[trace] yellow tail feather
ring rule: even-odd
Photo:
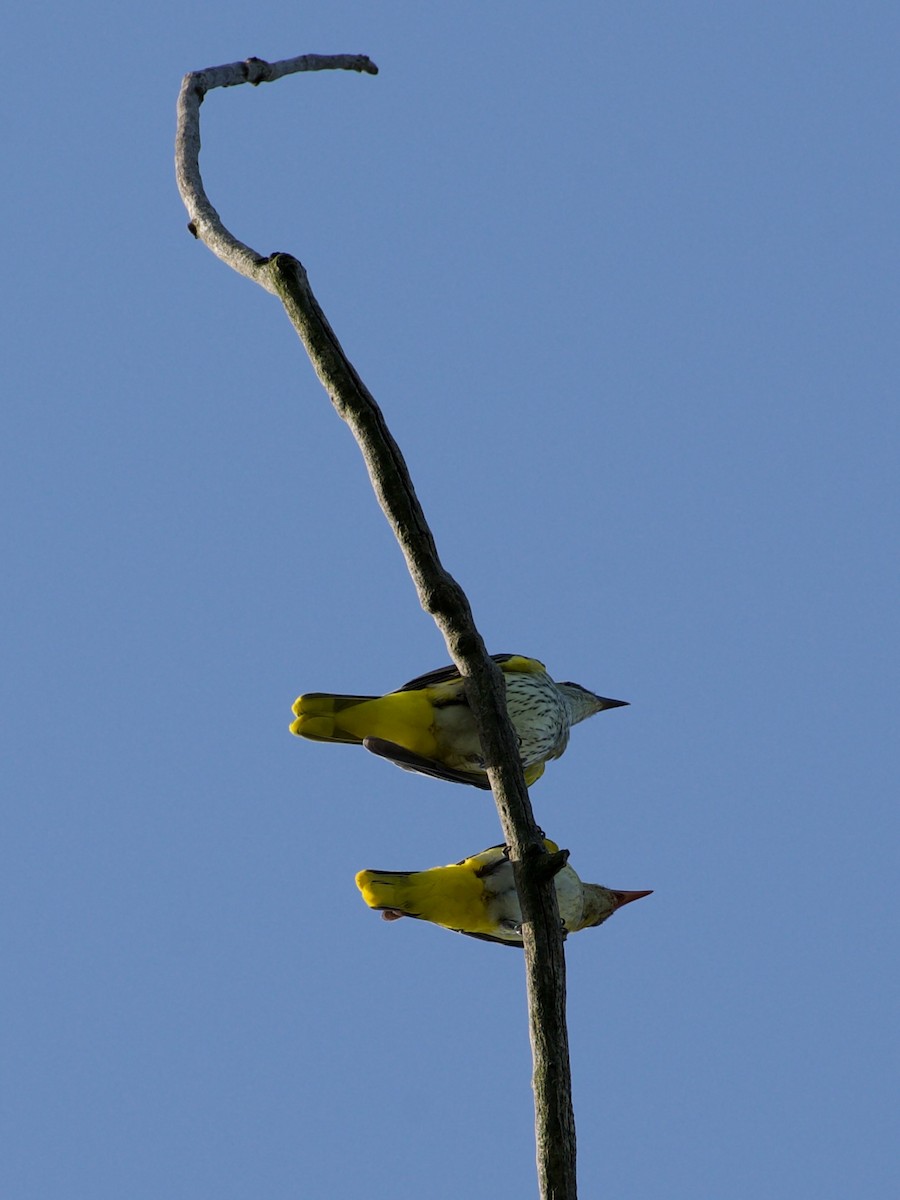
[[[369,870],[362,870],[356,876],[356,883],[367,905],[374,909],[394,909],[416,916],[415,897],[415,887],[410,884],[412,873],[400,872],[380,872]]]
[[[492,926],[485,906],[486,892],[482,881],[468,862],[417,872],[388,872],[367,870],[357,873],[356,882],[368,907],[396,912],[430,921],[448,928],[489,933]]]
[[[423,694],[398,692],[381,697],[336,695],[312,693],[299,697],[292,708],[296,718],[290,727],[292,733],[313,740],[359,744],[367,737],[383,739],[426,757],[434,757],[437,751],[433,728],[434,713],[431,701]]]

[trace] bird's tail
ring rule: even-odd
[[[376,700],[376,697],[366,696],[335,695],[323,693],[310,693],[299,697],[292,707],[295,719],[289,727],[293,734],[317,741],[360,744],[368,732],[359,728],[360,713],[355,710]]]
[[[365,738],[376,738],[407,748],[418,754],[434,756],[436,748],[431,730],[434,718],[432,705],[422,692],[395,692],[381,697],[308,693],[298,698],[293,707],[295,719],[290,728],[293,734],[314,740],[359,745]]]
[[[418,892],[416,881],[421,872],[398,872],[363,870],[356,875],[356,883],[367,905],[372,909],[381,910],[388,919],[402,915],[414,917],[421,916]]]

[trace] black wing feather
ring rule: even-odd
[[[455,665],[449,665],[424,674],[406,683],[396,690],[401,692],[429,687],[442,683],[460,679],[461,675]],[[497,664],[501,664],[516,656],[509,653],[490,655]]]
[[[363,746],[369,751],[394,763],[404,769],[442,780],[471,786],[484,790],[491,790],[486,775],[451,768],[435,760],[418,755],[403,747],[384,739],[368,737],[363,740]]]

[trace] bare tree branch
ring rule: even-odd
[[[565,964],[562,930],[552,877],[563,863],[547,855],[534,818],[519,759],[516,737],[507,714],[502,673],[488,655],[464,591],[442,565],[402,455],[377,404],[347,358],[313,294],[303,265],[288,254],[260,255],[228,232],[204,191],[199,166],[199,111],[206,92],[214,88],[273,81],[285,75],[307,70],[340,69],[376,74],[378,68],[365,56],[308,56],[270,64],[254,59],[185,75],[179,99],[175,170],[181,195],[190,216],[189,228],[227,265],[279,296],[337,412],[350,427],[360,447],[376,496],[399,542],[423,608],[433,616],[444,637],[450,656],[464,677],[506,843],[510,848],[525,925],[523,929],[533,1074],[538,1175],[542,1200],[575,1200],[575,1134],[565,1009]]]

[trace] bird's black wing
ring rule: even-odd
[[[523,948],[524,943],[521,939],[513,940],[501,938],[493,935],[481,933],[475,933],[464,930],[454,930],[474,939],[501,944],[515,948]]]
[[[448,767],[438,761],[415,754],[406,748],[384,739],[370,737],[363,740],[364,747],[375,755],[385,758],[404,769],[447,781],[468,785],[484,790],[491,790],[485,773],[469,772]]]
[[[471,932],[464,930],[455,930],[475,939],[487,941],[514,947],[523,948],[524,944],[522,939],[507,939],[488,934]],[[566,941],[566,933],[564,930],[563,935],[563,940]]]
[[[406,691],[417,690],[460,679],[460,674],[455,665],[449,665],[422,675],[406,683],[396,690],[401,692]],[[501,664],[517,656],[507,653],[490,656],[496,663]]]

